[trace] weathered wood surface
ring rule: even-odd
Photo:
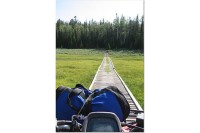
[[[110,58],[107,54],[106,54],[97,72],[91,85],[89,89],[93,90],[99,88],[104,88],[108,86],[116,86],[124,95],[129,103],[131,110],[139,110],[135,103],[134,99],[132,98],[117,74],[114,69],[113,66],[112,62]],[[133,114],[134,112],[131,111],[131,112],[128,118],[127,117],[127,121],[131,121],[135,118]]]

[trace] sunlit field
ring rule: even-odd
[[[80,50],[66,49],[57,49],[56,52],[56,88],[61,85],[72,88],[78,83],[80,83],[84,85],[85,87],[89,88],[90,85],[95,75],[98,68],[102,61],[103,57],[104,56],[103,51],[91,50],[84,50],[78,49]]]
[[[110,53],[111,58],[118,73],[122,78],[130,90],[141,106],[144,110],[144,58],[143,54],[137,52],[125,51],[114,51],[116,52],[111,51]]]
[[[80,83],[87,87],[88,89],[95,75],[97,70],[103,59],[105,51],[104,50],[84,49],[57,49],[56,52],[56,88],[61,85],[62,85],[73,88],[77,83]],[[109,50],[109,55],[111,58],[114,64],[115,68],[137,100],[143,109],[144,109],[144,57],[142,53],[135,51],[125,51],[121,50],[117,51]]]

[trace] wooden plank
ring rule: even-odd
[[[128,121],[134,121],[138,111],[143,111],[142,109],[130,91],[124,82],[115,69],[113,64],[110,58],[106,56],[105,56],[95,75],[95,76],[90,86],[91,91],[92,90],[98,88],[104,88],[108,86],[116,86],[122,93],[124,95],[130,106],[130,112],[129,117],[125,120]],[[109,60],[109,62],[106,61]]]

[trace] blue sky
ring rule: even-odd
[[[56,20],[59,19],[66,21],[71,21],[69,20],[75,17],[73,16],[77,16],[77,19],[82,22],[86,21],[84,20],[88,20],[88,21],[92,19],[98,22],[104,18],[105,22],[107,20],[111,22],[112,22],[116,15],[116,12],[120,17],[122,14],[127,18],[129,17],[134,18],[137,14],[140,16],[144,15],[143,14],[143,0],[56,0]]]

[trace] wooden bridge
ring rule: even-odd
[[[133,95],[130,91],[129,89],[123,80],[116,71],[111,59],[110,58],[107,53],[106,53],[101,64],[98,69],[94,78],[89,88],[91,90],[98,88],[104,88],[108,86],[115,86],[123,93],[127,100],[130,106],[130,113],[127,119],[126,120],[127,122],[132,121],[136,119],[136,115],[138,112],[142,112],[143,110]]]

